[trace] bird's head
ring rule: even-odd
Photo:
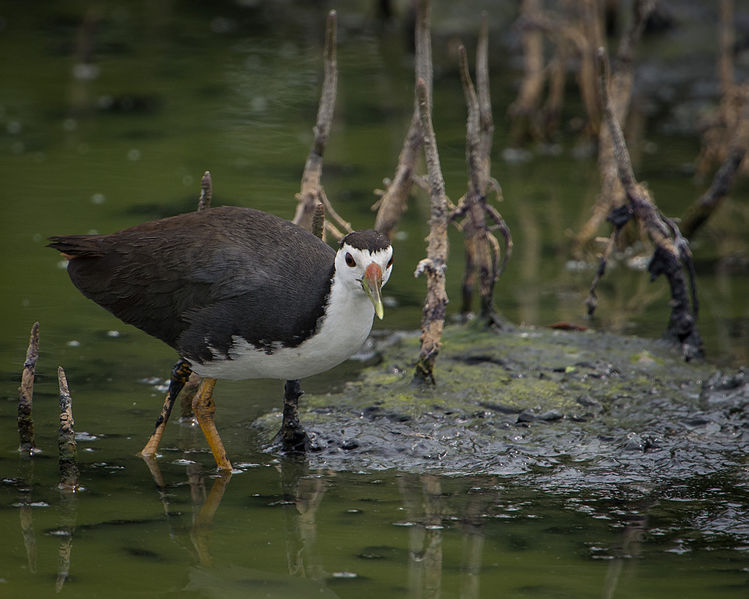
[[[377,315],[382,320],[384,312],[381,289],[388,280],[391,273],[393,261],[393,249],[387,237],[373,230],[362,230],[350,233],[341,240],[335,261],[335,268],[337,275],[345,284],[363,291],[370,299]]]

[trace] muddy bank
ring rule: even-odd
[[[554,486],[594,487],[611,482],[645,484],[724,471],[745,469],[749,438],[749,376],[742,370],[722,374],[706,363],[684,363],[678,353],[659,341],[593,332],[575,332],[519,327],[492,333],[471,325],[447,327],[438,366],[438,385],[432,390],[412,386],[411,378],[418,345],[417,335],[396,335],[380,342],[380,363],[365,370],[361,380],[348,384],[342,393],[322,396],[304,395],[300,413],[316,448],[309,456],[310,467],[360,471],[394,468],[405,471],[437,469],[443,473],[517,475],[532,477],[536,483]],[[267,439],[280,427],[280,413],[269,414],[255,422]]]

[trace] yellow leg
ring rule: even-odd
[[[170,394],[167,393],[161,413],[153,432],[149,438],[146,444],[140,452],[140,455],[144,457],[153,457],[156,453],[161,439],[167,423],[168,417],[170,398]]]
[[[232,467],[230,462],[227,457],[224,447],[214,423],[215,405],[212,394],[217,379],[209,378],[203,378],[201,382],[192,404],[194,414],[202,430],[212,452],[217,465],[220,470],[231,472]]]

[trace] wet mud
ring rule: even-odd
[[[678,351],[660,341],[601,333],[518,327],[492,331],[471,325],[447,327],[436,369],[437,385],[431,389],[412,385],[413,364],[418,352],[418,335],[397,334],[380,340],[377,364],[366,368],[360,380],[349,383],[341,393],[303,396],[299,414],[313,441],[313,450],[308,456],[310,468],[364,471],[388,469],[415,472],[436,470],[444,474],[490,474],[523,479],[537,486],[561,489],[602,489],[612,484],[651,488],[698,476],[727,475],[746,487],[749,443],[749,376],[744,369],[724,373],[703,362],[684,363]],[[270,413],[255,423],[269,440],[280,426],[280,413]]]

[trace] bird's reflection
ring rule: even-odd
[[[185,469],[193,507],[193,514],[192,525],[190,529],[190,541],[198,562],[202,566],[210,567],[213,563],[209,549],[210,534],[214,516],[220,505],[233,474],[228,471],[221,471],[212,475],[212,481],[210,491],[206,492],[206,473],[200,465],[195,463],[189,463]],[[156,458],[152,456],[141,456],[149,471],[156,485],[166,518],[169,520],[170,510],[166,483]],[[170,526],[170,537],[175,538],[178,536],[171,532]]]
[[[278,475],[280,501],[274,502],[283,512],[286,563],[281,572],[249,568],[224,559],[212,559],[211,544],[215,517],[229,491],[232,474],[205,470],[198,464],[188,463],[180,480],[187,480],[193,511],[187,530],[180,526],[180,518],[170,519],[169,488],[156,460],[145,460],[162,504],[171,540],[188,550],[194,561],[187,569],[184,589],[201,596],[216,597],[246,596],[261,589],[265,597],[335,597],[335,565],[326,567],[325,535],[335,533],[321,526],[319,515],[329,489],[347,479],[332,472],[311,470],[306,457],[279,456],[274,462]],[[408,559],[392,565],[391,572],[401,577],[411,599],[439,599],[456,580],[449,560],[458,539],[462,542],[459,576],[459,598],[474,599],[482,595],[480,587],[485,540],[485,522],[492,522],[493,535],[497,535],[497,520],[486,518],[492,504],[499,500],[497,487],[485,478],[470,480],[458,490],[442,476],[431,474],[400,474],[390,478],[397,487],[406,521],[395,523],[407,526]],[[622,533],[619,549],[608,564],[605,578],[602,582],[603,597],[614,597],[623,575],[634,557],[640,555],[643,534],[647,528],[647,508],[638,505]],[[59,525],[48,533],[59,538],[56,591],[62,591],[71,573],[71,558],[78,514],[77,494],[61,487],[57,512]],[[23,459],[19,462],[17,491],[20,523],[29,573],[37,574],[37,547],[33,518],[33,460]]]
[[[214,516],[219,507],[232,475],[229,471],[223,471],[214,478],[210,491],[197,512],[194,514],[191,535],[192,543],[197,553],[199,563],[204,566],[212,566],[212,561],[208,545],[211,527]]]
[[[260,589],[263,597],[318,597],[334,599],[338,596],[326,586],[327,574],[323,568],[321,555],[316,549],[317,526],[316,514],[328,484],[324,476],[310,475],[304,457],[282,457],[278,464],[282,501],[286,516],[286,532],[285,536],[288,574],[268,572],[226,563],[214,564],[210,551],[210,544],[212,524],[232,477],[231,472],[214,475],[210,489],[206,494],[206,474],[199,465],[189,464],[187,471],[194,511],[190,537],[197,564],[188,571],[189,581],[183,590],[209,597],[245,597]],[[164,480],[155,461],[147,461],[163,502],[167,501],[163,488]]]

